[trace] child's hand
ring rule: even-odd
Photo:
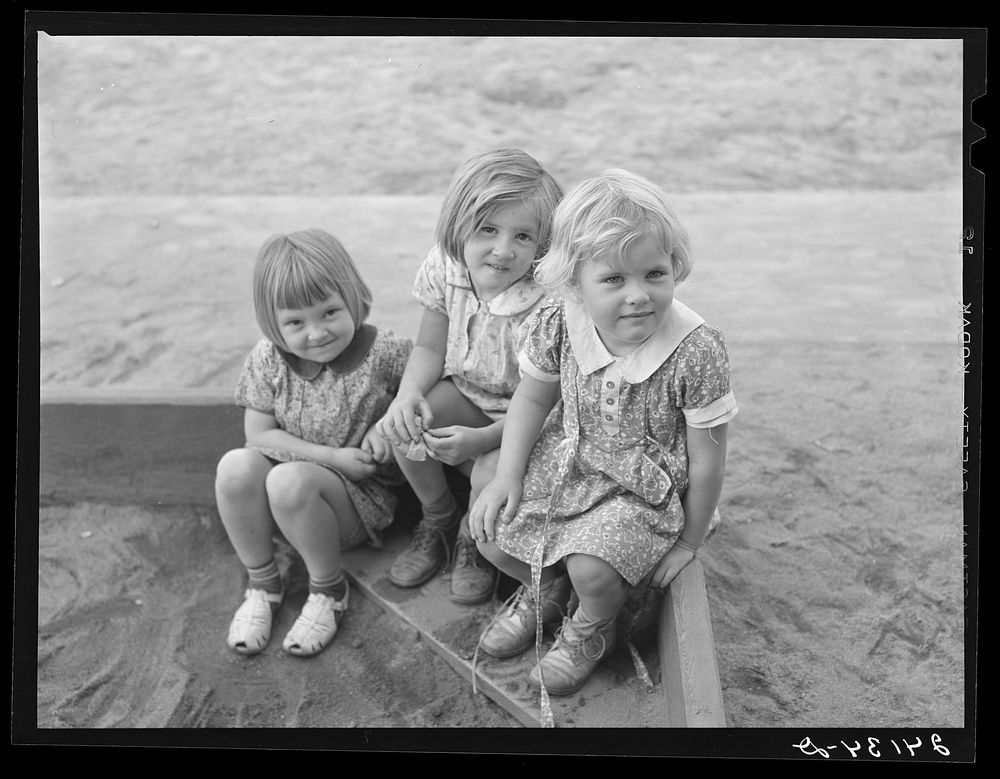
[[[436,459],[448,465],[457,465],[478,456],[483,450],[480,439],[481,431],[477,429],[457,425],[424,431],[423,440],[431,455]]]
[[[376,472],[377,464],[371,452],[361,448],[346,447],[344,448],[334,449],[328,464],[335,468],[351,481],[355,482],[371,476]]]
[[[469,524],[471,537],[477,541],[492,541],[495,537],[495,528],[498,515],[502,522],[507,523],[513,519],[522,494],[522,487],[520,479],[507,479],[497,476],[485,486],[469,512]]]
[[[660,561],[651,577],[650,585],[664,591],[681,570],[694,559],[695,553],[675,544]]]
[[[377,431],[383,438],[396,447],[408,447],[411,442],[421,440],[424,428],[430,425],[434,415],[424,396],[397,396],[392,402],[382,419],[376,425]]]
[[[371,454],[374,462],[381,464],[389,462],[393,460],[392,451],[388,443],[376,430],[374,426],[366,432],[361,443],[361,449]]]

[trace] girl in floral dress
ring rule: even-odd
[[[716,509],[725,470],[727,424],[737,413],[723,334],[674,297],[674,289],[690,272],[688,237],[657,186],[627,171],[611,170],[585,181],[569,192],[554,213],[552,246],[536,270],[536,279],[555,293],[526,323],[527,335],[520,356],[523,377],[511,401],[495,477],[482,491],[470,514],[471,532],[484,556],[523,585],[483,634],[480,647],[491,655],[508,658],[535,645],[540,657],[542,623],[559,619],[572,586],[580,606],[564,623],[553,646],[530,672],[529,682],[546,693],[569,694],[581,688],[599,661],[614,649],[617,619],[631,587],[644,581],[662,590],[693,557],[720,520]],[[546,417],[561,399],[561,413]]]
[[[256,318],[265,337],[254,346],[245,363],[235,391],[236,403],[244,408],[245,447],[227,452],[218,463],[215,488],[219,513],[231,542],[249,577],[243,600],[229,628],[227,644],[240,654],[255,654],[268,646],[273,618],[283,599],[283,585],[275,559],[274,534],[279,530],[303,560],[309,576],[309,593],[301,612],[282,643],[291,655],[313,656],[331,641],[348,606],[348,585],[341,567],[341,552],[364,542],[380,545],[380,532],[392,522],[401,475],[385,442],[371,429],[395,395],[411,346],[410,342],[366,323],[373,297],[349,254],[335,237],[321,230],[311,229],[268,238],[257,255],[253,283]]]
[[[515,337],[522,323],[540,303],[545,293],[532,277],[534,263],[547,247],[552,211],[563,193],[551,175],[535,159],[518,149],[497,149],[474,155],[455,174],[441,207],[434,245],[418,271],[412,292],[423,308],[417,339],[397,396],[377,428],[392,445],[398,463],[421,505],[421,518],[407,546],[392,563],[389,580],[399,587],[417,587],[435,576],[448,560],[450,543],[456,539],[449,597],[468,605],[490,599],[495,591],[496,570],[481,557],[447,482],[443,465],[453,466],[470,478],[470,503],[493,474],[508,404],[519,379]]]

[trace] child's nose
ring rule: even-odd
[[[627,300],[631,303],[643,303],[649,300],[649,293],[645,286],[641,284],[631,284],[627,292]]]
[[[507,257],[512,256],[514,252],[513,247],[513,242],[511,239],[500,236],[495,241],[493,249],[494,254],[498,257]]]

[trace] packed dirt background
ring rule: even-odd
[[[319,225],[341,236],[377,289],[373,322],[412,335],[419,311],[408,296],[413,273],[430,243],[439,200],[456,165],[475,150],[520,146],[548,166],[566,187],[608,166],[629,168],[664,184],[692,233],[697,264],[678,296],[727,332],[740,415],[731,426],[729,470],[721,506],[725,522],[704,556],[724,698],[731,727],[961,728],[965,704],[962,489],[962,47],[954,40],[441,37],[233,38],[38,36],[41,379],[42,393],[199,389],[225,395],[257,333],[250,308],[249,267],[258,244],[272,232]],[[420,727],[511,726],[514,722],[372,604],[357,597],[342,633],[324,654],[307,663],[280,653],[280,640],[299,603],[286,601],[273,647],[252,660],[233,656],[224,646],[224,630],[240,596],[241,572],[224,539],[208,495],[186,507],[75,506],[41,501],[37,721],[40,728]]]

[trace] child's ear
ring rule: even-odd
[[[564,293],[568,298],[577,302],[582,302],[582,298],[580,294],[580,290],[578,282],[575,275],[563,286]]]

